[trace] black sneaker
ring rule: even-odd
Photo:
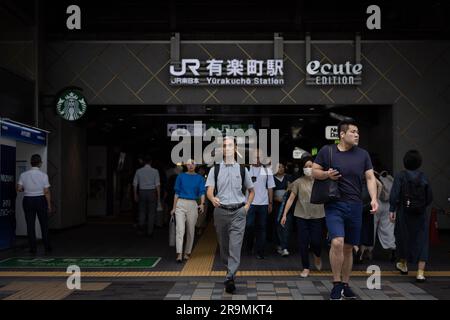
[[[225,290],[227,293],[232,294],[234,293],[236,289],[235,284],[233,279],[230,279],[225,281]]]
[[[348,284],[349,283],[343,283],[343,288],[342,295],[344,299],[357,299],[357,297],[352,290]]]
[[[330,296],[330,300],[342,300],[342,293],[344,289],[342,282],[335,282],[332,290]]]

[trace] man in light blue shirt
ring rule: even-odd
[[[253,200],[254,196],[253,184],[247,169],[242,167],[235,161],[236,145],[234,137],[225,137],[223,141],[223,146],[224,162],[216,165],[210,170],[206,184],[208,198],[214,206],[214,222],[219,243],[221,259],[227,269],[227,273],[225,283],[225,289],[227,293],[234,293],[236,289],[234,281],[237,270],[240,264],[241,249],[245,230],[247,212]],[[243,185],[249,192],[247,203],[243,189]],[[216,169],[220,171],[215,175]]]
[[[147,231],[147,236],[152,237],[155,222],[157,207],[160,200],[160,179],[158,170],[151,167],[151,158],[148,156],[145,157],[145,166],[137,170],[133,180],[134,194],[135,201],[138,202],[139,210],[139,226],[142,232]],[[145,230],[145,226],[147,223],[147,230]]]

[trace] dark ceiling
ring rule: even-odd
[[[15,22],[30,26],[34,25],[35,17],[35,2],[39,7],[39,24],[45,38],[55,40],[73,39],[120,40],[168,39],[171,32],[180,32],[183,39],[271,39],[274,32],[281,32],[286,39],[299,39],[307,32],[313,32],[318,38],[322,34],[332,34],[348,38],[347,34],[360,31],[365,39],[372,38],[388,39],[393,38],[447,38],[450,28],[447,22],[450,15],[450,4],[443,0],[434,0],[418,3],[411,1],[331,1],[279,0],[270,2],[254,0],[229,0],[225,1],[203,0],[184,1],[172,0],[161,1],[139,0],[62,0],[58,1],[10,0],[1,0],[0,5],[0,13],[7,13],[14,18]],[[68,31],[66,27],[66,8],[72,4],[80,5],[82,13],[82,29],[78,31]],[[382,30],[370,31],[365,27],[367,17],[366,8],[372,4],[379,4],[382,12]],[[11,19],[2,21],[0,26],[5,27],[12,25]]]

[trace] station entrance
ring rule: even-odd
[[[120,217],[131,222],[135,208],[132,199],[131,184],[135,171],[141,164],[138,160],[149,154],[152,158],[152,166],[159,170],[162,190],[170,194],[171,190],[167,190],[169,179],[176,165],[171,158],[172,149],[179,141],[171,141],[171,132],[178,127],[192,130],[195,121],[201,121],[204,129],[216,128],[222,131],[226,129],[256,129],[279,130],[279,159],[288,165],[288,173],[297,172],[299,162],[294,155],[294,150],[310,153],[314,156],[323,145],[336,142],[326,135],[326,127],[334,126],[344,117],[352,117],[359,123],[360,137],[360,146],[370,153],[376,170],[392,172],[393,143],[391,106],[331,106],[327,105],[303,106],[244,106],[132,106],[90,107],[87,116],[88,166],[88,217],[100,217],[113,216]],[[206,174],[209,168],[205,166]]]

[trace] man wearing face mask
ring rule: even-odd
[[[309,155],[305,155],[301,160],[304,175],[293,182],[288,189],[291,192],[285,206],[280,224],[285,227],[289,211],[296,198],[297,200],[294,213],[297,229],[298,241],[303,268],[304,268],[300,277],[307,278],[310,272],[309,251],[310,247],[314,254],[314,265],[317,270],[321,270],[322,266],[321,258],[322,240],[323,222],[325,215],[323,205],[311,204],[310,201],[313,183],[314,181],[312,174],[313,158]]]
[[[356,299],[356,296],[348,285],[353,263],[353,246],[360,245],[360,239],[362,220],[362,197],[363,179],[366,179],[367,185],[371,200],[370,204],[371,208],[370,213],[375,214],[378,209],[377,192],[377,187],[371,160],[367,151],[358,147],[359,139],[359,131],[356,122],[351,119],[345,119],[338,124],[338,130],[340,137],[339,145],[324,146],[319,152],[313,165],[312,175],[315,179],[322,180],[331,179],[338,182],[338,187],[340,194],[340,199],[325,203],[326,222],[331,242],[330,261],[333,274],[333,288],[330,295],[330,300]],[[330,162],[330,151],[331,153],[331,165]]]

